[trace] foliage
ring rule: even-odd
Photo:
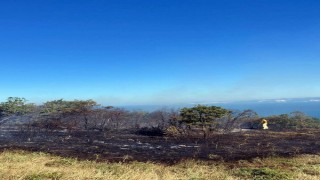
[[[92,111],[93,113],[93,108],[98,105],[95,101],[91,100],[80,100],[66,101],[61,99],[59,100],[49,101],[45,103],[42,107],[42,111],[40,112],[41,116],[34,124],[35,125],[39,125],[45,128],[50,129],[59,129],[63,127],[64,126],[68,128],[68,129],[72,129],[76,128],[81,122],[80,121],[81,119],[83,123],[86,130],[87,128],[89,121],[87,117]],[[82,117],[84,118],[80,118],[80,116]]]
[[[62,99],[59,100],[49,101],[45,103],[44,102],[42,114],[52,114],[56,113],[61,114],[83,113],[85,113],[89,111],[95,106],[97,106],[97,104],[95,101],[91,100],[80,100],[66,101]]]
[[[217,128],[221,125],[220,123],[222,122],[218,122],[218,118],[229,115],[231,111],[225,109],[217,106],[209,106],[197,105],[197,106],[190,108],[185,108],[181,109],[180,114],[181,118],[180,121],[185,123],[189,125],[196,125],[196,126],[200,125],[202,126],[202,130],[203,138],[206,139],[208,135],[209,128],[209,126],[212,131],[212,129],[217,130]]]
[[[141,128],[156,128],[167,134],[190,134],[192,131],[199,134],[200,126],[204,134],[209,133],[208,131],[216,130],[228,132],[236,128],[249,128],[258,129],[261,125],[261,119],[259,119],[257,113],[251,110],[237,111],[230,111],[220,107],[199,105],[189,108],[182,108],[180,112],[176,110],[160,109],[152,112],[136,111],[128,111],[124,109],[110,106],[102,107],[92,100],[71,100],[67,101],[62,99],[50,101],[38,106],[27,102],[26,98],[10,97],[5,101],[0,103],[0,111],[1,125],[12,120],[22,117],[20,122],[26,123],[27,128],[49,129],[88,130],[95,130],[104,131],[113,129],[117,130],[134,128],[136,132]],[[273,116],[265,117],[268,121],[268,125],[271,130],[314,128],[320,128],[320,123],[319,119],[310,117],[301,112],[297,111],[289,114],[285,114]]]
[[[181,109],[180,113],[181,117],[181,121],[185,122],[189,124],[197,124],[201,123],[202,125],[211,124],[215,124],[217,119],[229,114],[231,112],[230,111],[220,107],[214,106],[209,106],[197,105],[197,106],[190,108],[185,108]]]
[[[35,105],[34,104],[30,104],[26,103],[28,101],[24,98],[14,97],[9,97],[6,102],[4,102],[0,103],[0,116],[17,115],[22,115],[32,111],[35,107]]]
[[[167,136],[179,136],[181,134],[177,128],[178,127],[172,126],[168,126],[170,127],[166,128],[165,133]]]
[[[295,129],[314,128],[320,128],[320,121],[319,121],[315,118],[310,117],[303,113],[298,111],[296,111],[289,114],[283,114],[276,116],[270,116],[265,118],[268,120],[268,126],[272,129],[279,130],[286,129],[290,129],[294,130]]]

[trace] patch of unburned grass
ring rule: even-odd
[[[239,161],[235,163],[226,163],[232,168],[228,171],[233,171],[233,175],[240,177],[240,179],[297,179],[320,179],[320,155],[301,155],[299,156],[290,158],[280,157],[271,157],[262,159],[260,158],[256,158],[250,161],[244,160]]]
[[[280,170],[267,168],[241,168],[237,170],[235,174],[240,177],[242,178],[251,179],[258,179],[279,180],[293,179],[293,178],[288,172],[284,172]]]
[[[49,173],[45,173],[41,172],[43,173],[37,173],[28,175],[24,178],[27,180],[37,180],[48,179],[57,180],[62,179],[60,178],[64,175],[63,174],[56,172]]]
[[[221,165],[209,165],[199,161],[185,161],[172,166],[168,166],[161,164],[136,162],[126,163],[121,162],[117,163],[104,163],[92,161],[81,161],[74,159],[64,158],[42,153],[33,153],[22,151],[5,151],[0,154],[0,179],[21,179],[30,180],[51,179],[56,180],[71,179],[125,179],[138,179],[136,180],[145,179],[192,179],[236,179]]]
[[[143,179],[167,180],[194,179],[226,179],[254,179],[258,180],[263,179],[272,179],[276,180],[281,179],[320,179],[320,155],[301,155],[293,158],[271,157],[262,159],[258,158],[251,160],[242,160],[234,162],[213,161],[207,162],[191,160],[183,161],[177,164],[171,166],[167,165],[153,163],[135,162],[126,163],[122,162],[116,163],[88,161],[80,161],[76,159],[68,158],[64,158],[43,153],[33,153],[22,151],[5,151],[0,154],[0,179],[9,179],[40,180],[45,179],[60,180],[69,179],[67,180],[78,179],[125,179],[134,179],[138,180]]]

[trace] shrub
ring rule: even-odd
[[[135,133],[139,135],[152,136],[162,136],[164,135],[164,131],[161,128],[157,127],[150,127],[152,128],[146,127],[144,127],[140,129]]]

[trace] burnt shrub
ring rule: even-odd
[[[136,134],[140,135],[149,136],[162,136],[166,133],[163,131],[164,130],[158,127],[143,127],[136,131]]]

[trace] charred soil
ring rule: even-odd
[[[226,134],[212,133],[208,138],[204,139],[197,135],[172,137],[168,136],[147,136],[134,134],[129,131],[115,132],[82,131],[72,132],[32,132],[10,131],[1,131],[0,142],[0,146],[1,150],[10,149],[17,149],[46,152],[65,157],[74,157],[80,159],[84,159],[100,161],[123,162],[135,161],[173,164],[186,159],[194,159],[212,161],[233,161],[243,159],[249,160],[257,157],[282,156],[293,156],[301,154],[320,154],[320,130],[289,131],[291,132],[254,131],[240,132]]]

